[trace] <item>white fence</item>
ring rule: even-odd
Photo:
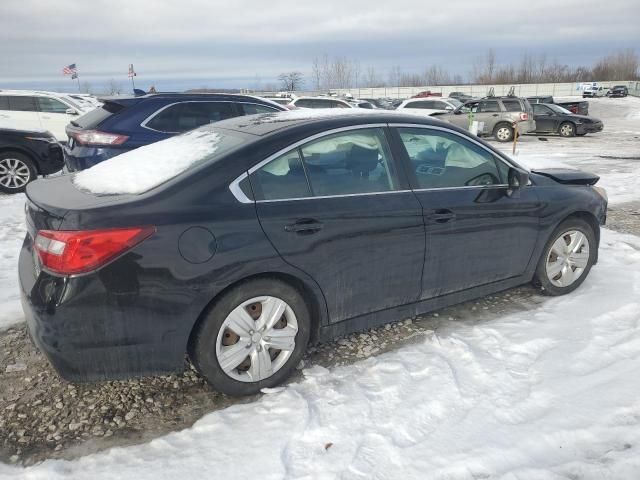
[[[339,89],[331,89],[330,92],[340,95],[348,93],[357,98],[409,98],[423,91],[430,91],[434,93],[440,93],[444,98],[452,92],[462,92],[471,96],[478,97],[486,96],[492,87],[495,95],[506,95],[513,86],[515,94],[522,97],[542,95],[551,95],[560,97],[581,95],[581,83],[540,83],[538,84],[516,84],[494,85],[458,85],[436,86],[402,87],[361,88]],[[599,86],[608,87],[616,85],[626,85],[631,95],[640,96],[640,81],[607,81],[605,82],[596,82]],[[328,93],[315,91],[297,91],[296,96],[314,96]]]

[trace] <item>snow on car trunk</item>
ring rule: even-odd
[[[640,238],[603,230],[600,260],[582,286],[570,295],[545,300],[533,309],[486,320],[443,322],[439,328],[411,345],[352,365],[327,370],[316,366],[304,371],[305,379],[251,403],[237,405],[205,416],[191,428],[140,445],[115,449],[70,461],[55,460],[27,468],[0,466],[0,475],[50,479],[173,478],[400,478],[405,479],[542,478],[640,478],[640,377]]]
[[[140,194],[158,186],[184,172],[196,164],[204,160],[215,152],[222,136],[216,132],[198,129],[166,140],[141,147],[124,153],[76,174],[73,182],[80,189],[96,194]]]

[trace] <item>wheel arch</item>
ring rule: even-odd
[[[599,246],[600,240],[600,225],[598,220],[594,214],[590,212],[582,210],[578,210],[571,213],[567,215],[558,222],[554,228],[554,230],[561,224],[566,221],[573,218],[577,218],[587,222],[592,228],[596,239],[596,263],[598,259]]]
[[[263,272],[247,276],[232,283],[216,294],[207,304],[200,313],[191,328],[188,339],[187,348],[187,353],[191,356],[192,349],[196,335],[206,316],[216,304],[217,300],[230,291],[249,281],[257,279],[276,279],[288,284],[298,291],[305,301],[310,311],[311,323],[311,334],[309,342],[312,343],[316,341],[324,318],[326,317],[326,307],[324,304],[324,298],[320,298],[322,292],[316,292],[314,288],[302,279],[291,274],[287,273],[272,271],[274,272]]]

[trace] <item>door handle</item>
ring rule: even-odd
[[[455,213],[450,210],[446,209],[438,209],[433,211],[429,218],[436,223],[446,223],[450,221],[455,219],[456,217]]]
[[[496,117],[500,114],[495,113],[491,115],[494,117]]]
[[[311,234],[315,233],[319,231],[323,228],[323,224],[315,219],[303,219],[297,221],[294,223],[289,225],[285,225],[284,230],[288,232],[303,234]]]

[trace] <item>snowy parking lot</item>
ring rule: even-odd
[[[638,372],[640,368],[640,237],[607,229],[603,231],[599,261],[581,287],[566,297],[546,298],[532,290],[507,292],[499,299],[520,298],[512,308],[501,309],[475,302],[409,322],[350,337],[328,346],[336,351],[357,349],[356,357],[328,362],[321,355],[308,358],[298,378],[285,387],[238,404],[212,402],[203,407],[204,416],[189,428],[177,419],[173,424],[178,431],[114,435],[122,442],[96,443],[91,435],[59,435],[70,441],[57,449],[55,434],[35,459],[54,457],[32,466],[12,465],[28,458],[25,437],[37,437],[28,430],[40,425],[31,415],[48,405],[73,404],[63,429],[72,432],[94,416],[83,416],[83,406],[75,401],[75,389],[58,381],[59,400],[36,387],[24,391],[24,384],[33,383],[33,368],[26,364],[24,371],[6,372],[6,367],[35,357],[33,352],[0,352],[0,451],[7,464],[0,464],[0,478],[54,479],[149,478],[222,478],[467,479],[484,478],[561,479],[640,478],[640,408]],[[514,159],[529,167],[573,167],[601,175],[599,185],[606,188],[617,221],[633,226],[625,231],[640,232],[640,98],[600,99],[590,100],[590,114],[604,120],[604,132],[577,138],[523,136]],[[2,335],[19,337],[23,322],[17,287],[17,258],[24,233],[22,195],[0,197],[0,328],[12,327]],[[406,334],[398,344],[379,348],[381,339],[402,328]],[[40,360],[43,386],[56,374]],[[108,394],[118,398],[118,383],[113,383]],[[511,145],[495,144],[510,153]],[[204,389],[196,380],[189,388]],[[24,341],[21,350],[34,348]]]

